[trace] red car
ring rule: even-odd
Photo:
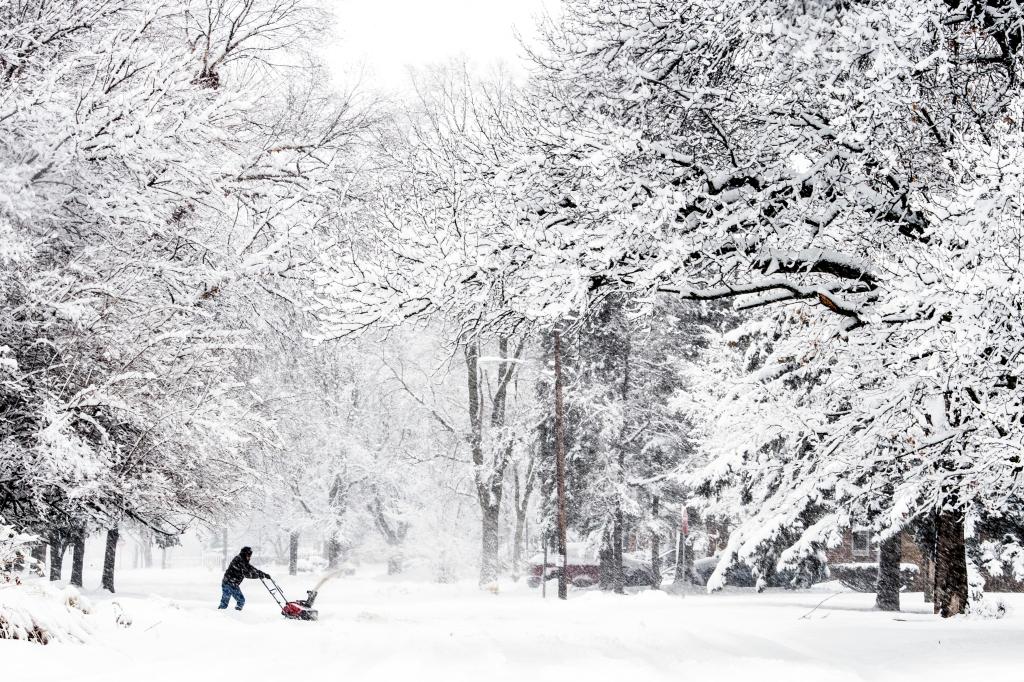
[[[566,570],[568,579],[575,587],[589,587],[595,585],[599,582],[599,562],[596,550],[589,548],[586,543],[568,543]],[[558,577],[561,570],[561,557],[556,552],[548,551],[547,564],[545,571],[543,554],[539,553],[529,558],[529,570],[527,584],[531,587],[539,587],[544,576],[549,580]]]

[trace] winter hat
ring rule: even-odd
[[[250,546],[245,546],[240,550],[240,555],[241,555],[247,558],[252,556],[252,550]]]

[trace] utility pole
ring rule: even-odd
[[[558,528],[558,550],[561,556],[562,566],[559,574],[558,591],[559,599],[567,600],[567,553],[566,530],[565,475],[565,434],[561,356],[561,339],[560,332],[556,329],[554,333],[555,407],[556,470],[558,514],[557,518]]]

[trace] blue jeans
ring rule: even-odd
[[[239,587],[224,583],[222,585],[222,595],[219,607],[221,609],[226,609],[231,598],[234,598],[236,602],[236,610],[242,610],[245,602],[245,598]]]

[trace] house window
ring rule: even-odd
[[[871,550],[871,535],[869,530],[854,530],[852,536],[852,552],[854,557],[866,557],[870,556]]]

